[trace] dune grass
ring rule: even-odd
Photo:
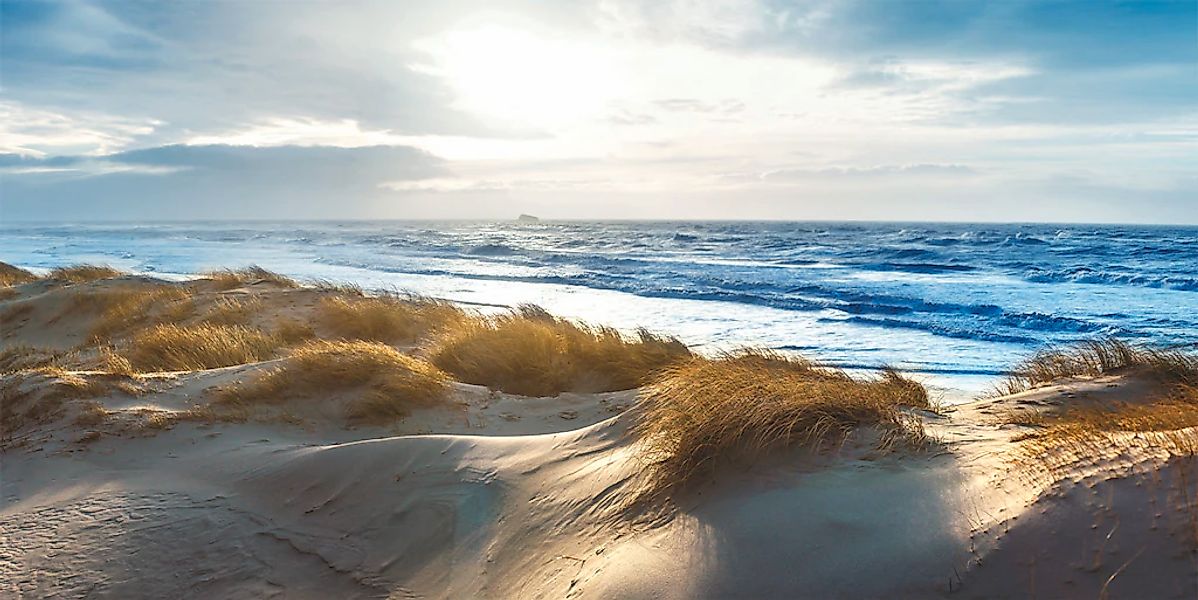
[[[0,350],[0,374],[9,374],[21,371],[44,369],[50,368],[61,369],[72,357],[74,353],[47,348],[42,348],[25,345],[17,345]]]
[[[138,333],[132,338],[125,356],[134,370],[141,372],[200,370],[257,362],[272,358],[281,344],[274,336],[247,327],[203,324],[191,326],[166,324],[155,326]]]
[[[236,385],[222,390],[220,400],[221,404],[245,407],[260,403],[271,404],[284,403],[296,397],[360,390],[358,397],[346,406],[346,418],[354,422],[382,424],[404,417],[415,407],[435,405],[445,400],[450,378],[428,362],[402,353],[384,343],[364,341],[333,341],[317,340],[300,346],[282,361],[281,367],[243,385]]]
[[[74,297],[71,303],[72,310],[97,310],[101,313],[93,323],[89,335],[93,341],[102,341],[133,330],[138,330],[159,322],[181,320],[190,315],[194,309],[189,292],[181,286],[165,283],[138,283],[102,289],[87,290]]]
[[[689,358],[692,354],[678,339],[658,336],[642,329],[635,338],[629,338],[610,328],[589,326],[554,317],[538,307],[524,306],[518,310],[494,317],[460,322],[440,339],[430,351],[430,361],[463,381],[526,396],[552,396],[565,391],[596,392],[630,389],[643,385],[657,371],[677,361]]]
[[[343,282],[321,279],[311,282],[310,287],[320,292],[331,295],[357,297],[364,297],[367,295],[364,289],[360,285],[349,282]]]
[[[276,323],[272,333],[278,339],[285,345],[291,346],[303,341],[306,341],[316,337],[315,331],[308,323],[295,319],[282,319]]]
[[[203,277],[212,281],[218,289],[223,290],[232,289],[259,282],[267,282],[284,288],[296,288],[300,286],[295,280],[280,274],[265,269],[255,264],[241,269],[228,269],[205,272]]]
[[[117,353],[115,349],[109,346],[103,346],[99,348],[99,359],[98,359],[100,370],[113,375],[132,376],[136,373],[131,362],[125,357]]]
[[[1028,431],[1014,439],[1023,445],[1021,463],[1037,472],[1045,472],[1059,476],[1074,465],[1124,453],[1136,447],[1165,452],[1173,456],[1192,457],[1198,445],[1198,391],[1193,388],[1178,388],[1180,393],[1164,395],[1142,401],[1099,405],[1070,406],[1061,411],[1044,413],[1034,420],[1014,419],[1011,423],[1028,427]]]
[[[1066,379],[1081,377],[1096,377],[1111,374],[1132,372],[1153,377],[1166,382],[1198,386],[1198,355],[1177,350],[1164,350],[1134,345],[1115,339],[1085,340],[1071,346],[1044,350],[1015,367],[1005,382],[998,387],[998,394],[1012,394]]]
[[[126,273],[106,265],[81,264],[72,266],[55,268],[45,277],[47,279],[72,283],[82,283],[118,277]]]
[[[335,296],[322,298],[316,307],[315,322],[330,332],[333,336],[349,340],[361,340],[391,343],[413,342],[433,332],[466,320],[467,316],[462,310],[447,302],[411,295],[386,295],[374,297],[367,297],[360,294],[343,294],[340,288],[335,288]]]
[[[1095,340],[1069,347],[1041,352],[1018,367],[1005,387],[1007,391],[1014,392],[1068,378],[1121,374],[1154,380],[1158,385],[1126,401],[1080,402],[1069,403],[1058,409],[1029,413],[1025,411],[1013,412],[1003,422],[1029,428],[1015,439],[1024,444],[1023,463],[1042,471],[1056,473],[1075,464],[1140,446],[1164,451],[1177,456],[1192,456],[1198,440],[1198,363],[1198,355],[1180,350],[1161,350],[1131,345],[1115,340]]]
[[[31,272],[0,261],[0,287],[4,287],[23,284],[35,281],[39,278]]]
[[[262,310],[263,306],[262,299],[255,297],[240,298],[224,296],[218,299],[209,307],[201,319],[205,323],[216,325],[239,325],[248,326],[254,316]]]
[[[889,448],[900,442],[922,447],[926,441],[919,418],[903,412],[902,407],[929,408],[928,395],[922,385],[888,369],[875,378],[859,378],[803,360],[760,351],[747,350],[714,359],[698,357],[668,367],[643,392],[632,433],[640,439],[649,461],[642,498],[655,499],[703,480],[722,461],[753,461],[771,453],[795,447],[818,449],[840,442],[857,427],[872,427],[880,432],[879,448]]]

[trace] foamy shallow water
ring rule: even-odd
[[[892,365],[921,373],[933,384],[947,388],[950,400],[986,389],[1013,362],[1042,346],[1103,334],[1164,345],[1198,345],[1198,229],[1120,226],[659,222],[646,223],[338,222],[295,223],[189,223],[122,225],[9,224],[0,229],[0,260],[40,269],[93,261],[135,271],[182,277],[212,268],[256,264],[297,278],[348,281],[373,289],[402,289],[479,305],[487,309],[530,302],[543,305],[560,314],[626,328],[642,326],[679,335],[687,342],[712,351],[746,344],[795,351],[848,368]]]

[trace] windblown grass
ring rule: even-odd
[[[416,296],[392,296],[366,297],[355,294],[322,298],[317,307],[315,321],[337,337],[350,340],[360,340],[396,343],[416,341],[432,332],[466,320],[467,316],[463,311],[450,303]]]
[[[1011,394],[1070,378],[1083,377],[1096,377],[1109,374],[1131,372],[1156,378],[1164,382],[1198,386],[1198,356],[1177,350],[1164,350],[1132,345],[1116,339],[1101,339],[1084,341],[1069,347],[1049,349],[1038,353],[1013,369],[1008,378],[998,389],[998,394]]]
[[[125,273],[106,265],[94,265],[84,264],[52,269],[46,278],[51,280],[64,281],[71,283],[82,283],[118,277]]]
[[[273,332],[274,336],[284,344],[290,346],[317,337],[312,327],[306,323],[295,319],[283,319],[276,323]]]
[[[1133,346],[1113,340],[1087,342],[1071,348],[1043,352],[1021,365],[1006,387],[1012,391],[1020,391],[1036,385],[1071,377],[1089,377],[1117,373],[1149,379],[1158,384],[1129,401],[1075,402],[1054,410],[1012,413],[1006,423],[1030,428],[1016,439],[1024,444],[1023,462],[1041,471],[1056,473],[1075,464],[1121,453],[1134,447],[1162,450],[1174,456],[1192,456],[1198,440],[1198,355],[1176,350],[1162,350]]]
[[[1012,423],[1031,427],[1030,431],[1016,438],[1023,444],[1022,463],[1043,472],[1058,474],[1073,465],[1120,454],[1134,447],[1141,447],[1165,452],[1174,456],[1191,456],[1198,442],[1198,393],[1191,387],[1188,392],[1162,396],[1144,401],[1101,405],[1070,406],[1061,411],[1045,413],[1033,421],[1017,420]]]
[[[246,384],[223,389],[220,400],[223,404],[245,407],[258,403],[279,404],[296,397],[361,390],[360,396],[346,407],[346,418],[353,421],[381,424],[406,416],[413,407],[431,406],[444,401],[448,390],[449,377],[428,362],[404,354],[385,344],[365,341],[311,341],[296,349],[282,361],[282,366]]]
[[[0,287],[18,285],[35,281],[38,277],[32,273],[24,269],[2,262],[0,262]]]
[[[60,369],[65,365],[71,353],[47,348],[42,348],[24,345],[7,347],[0,351],[0,374],[8,374],[23,371],[51,368]]]
[[[807,361],[759,351],[744,351],[714,359],[697,357],[667,368],[642,394],[643,401],[632,431],[641,441],[649,459],[643,496],[652,500],[699,482],[722,461],[752,461],[770,453],[795,447],[820,448],[839,442],[857,427],[875,427],[880,433],[879,448],[889,448],[899,442],[920,446],[927,442],[919,418],[900,410],[904,407],[928,408],[928,396],[923,386],[890,369],[873,379],[856,378],[838,370],[820,367]]]
[[[262,310],[263,303],[260,298],[252,297],[246,298],[222,297],[215,301],[202,318],[203,322],[215,325],[249,325],[254,315]]]
[[[188,291],[179,286],[163,283],[137,283],[104,289],[88,290],[74,297],[72,301],[72,310],[99,310],[100,314],[92,326],[89,336],[94,340],[102,341],[132,330],[142,329],[152,324],[165,321],[177,321],[189,316],[194,309]]]
[[[275,273],[256,265],[252,265],[241,269],[229,269],[207,272],[202,276],[213,281],[218,289],[227,290],[259,282],[268,282],[281,287],[292,288],[300,287],[298,283],[294,280],[281,274]]]
[[[361,297],[365,297],[367,292],[359,285],[354,283],[325,280],[321,279],[315,281],[310,284],[313,289],[326,294],[342,296]]]
[[[100,369],[110,374],[126,376],[132,376],[136,373],[131,362],[125,357],[119,354],[111,346],[102,346],[99,350],[99,363]]]
[[[169,324],[155,326],[132,337],[126,357],[133,369],[140,372],[201,370],[257,362],[271,358],[279,347],[279,342],[275,337],[259,331],[240,326],[227,326],[203,324],[188,327]]]
[[[10,373],[0,380],[0,448],[6,448],[12,441],[14,434],[29,427],[53,422],[65,414],[67,401],[101,396],[111,392],[112,387],[109,382],[49,368]]]
[[[677,361],[691,357],[691,352],[678,339],[658,336],[642,329],[635,338],[627,338],[612,328],[588,326],[557,318],[534,306],[525,306],[516,311],[492,318],[463,321],[438,341],[431,353],[431,362],[463,381],[526,396],[552,396],[565,391],[596,392],[630,389],[643,385],[657,371]]]

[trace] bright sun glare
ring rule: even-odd
[[[413,65],[415,70],[436,75],[446,80],[457,94],[457,108],[481,115],[536,128],[551,128],[568,126],[600,113],[617,91],[616,70],[610,59],[596,49],[579,42],[549,37],[504,25],[488,24],[466,29],[451,31],[435,38],[418,41],[414,45],[432,58],[431,64]]]

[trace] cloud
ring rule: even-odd
[[[650,125],[658,122],[658,119],[651,115],[643,113],[638,113],[621,109],[609,115],[608,120],[611,123],[617,125],[627,125],[631,126],[642,125]]]
[[[0,102],[0,152],[34,155],[85,153],[103,153],[117,150],[153,133],[159,122],[153,119],[136,120],[82,110],[63,112],[40,109],[15,102]]]
[[[855,179],[893,177],[949,177],[953,178],[976,175],[977,171],[969,166],[957,164],[912,164],[910,165],[879,165],[866,167],[842,166],[819,168],[797,168],[781,169],[760,173],[759,178],[765,181],[772,181],[819,178],[830,179]]]
[[[475,119],[451,107],[450,89],[440,79],[404,67],[419,55],[404,43],[391,43],[411,17],[434,9],[380,3],[359,11],[317,2],[300,6],[275,3],[201,3],[171,4],[78,1],[66,3],[10,2],[0,3],[6,96],[13,102],[63,114],[86,112],[134,122],[159,122],[154,136],[143,143],[171,143],[192,132],[225,129],[279,116],[328,120],[353,119],[369,129],[386,129],[408,134],[493,134]]]
[[[280,146],[271,148],[170,145],[93,157],[81,156],[38,158],[0,154],[5,218],[17,220],[45,219],[54,214],[89,219],[268,218],[346,218],[362,216],[395,200],[380,184],[407,178],[428,178],[444,171],[440,160],[414,148],[385,146],[349,148]]]
[[[82,217],[224,215],[404,216],[418,198],[431,197],[418,214],[464,216],[484,198],[537,198],[564,216],[661,214],[690,198],[705,198],[712,213],[776,215],[868,217],[897,202],[934,208],[931,198],[949,204],[965,193],[1017,221],[1077,208],[1085,197],[1163,198],[1193,190],[1198,139],[1193,33],[1198,6],[1188,2],[1005,2],[817,0],[584,0],[568,3],[533,3],[526,0],[279,2],[142,3],[124,0],[0,1],[5,98],[0,104],[0,155],[6,217],[70,214]],[[819,193],[829,207],[797,201]],[[1004,199],[1015,188],[1036,198]]]
[[[735,114],[745,110],[745,102],[735,99],[726,99],[716,102],[707,102],[692,98],[667,98],[654,101],[655,105],[666,111],[676,112]]]

